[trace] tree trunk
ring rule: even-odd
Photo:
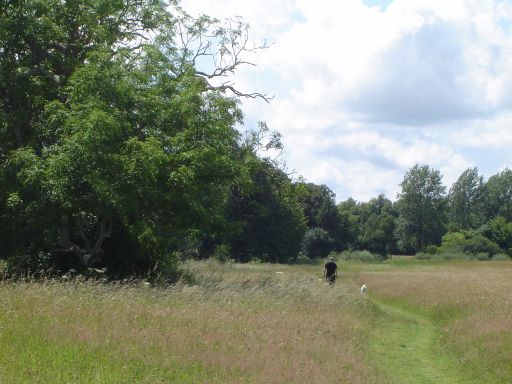
[[[59,231],[58,245],[61,247],[51,252],[54,254],[67,254],[73,257],[77,257],[82,265],[89,267],[95,266],[99,263],[104,252],[102,248],[105,240],[111,236],[113,225],[113,220],[109,217],[104,217],[101,221],[97,239],[94,247],[90,247],[90,243],[82,226],[80,226],[80,236],[83,242],[83,248],[74,243],[71,239],[70,221],[69,217],[65,216],[61,220],[61,225]]]

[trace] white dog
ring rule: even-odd
[[[363,284],[360,290],[361,290],[361,294],[364,295],[367,293],[367,289],[368,289],[366,285],[364,284]]]

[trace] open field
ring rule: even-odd
[[[171,288],[155,288],[142,284],[120,285],[81,281],[65,282],[0,282],[0,383],[348,383],[512,383],[512,262],[416,262],[412,260],[398,260],[387,264],[341,264],[342,274],[334,287],[326,286],[321,279],[322,266],[285,266],[258,264],[236,265],[202,262],[187,265],[198,281],[193,285],[179,284]],[[358,288],[364,281],[369,287],[369,295],[361,297]]]

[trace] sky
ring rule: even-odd
[[[257,42],[272,41],[271,47],[246,58],[257,66],[244,66],[232,79],[240,91],[265,93],[274,96],[270,103],[255,99],[243,100],[242,107],[245,117],[244,129],[254,129],[258,121],[264,121],[270,129],[280,131],[284,147],[283,158],[294,177],[302,176],[309,182],[327,185],[335,194],[338,202],[351,197],[358,201],[367,201],[382,194],[395,201],[406,172],[416,164],[427,165],[440,172],[447,190],[467,168],[477,167],[484,180],[512,165],[512,0],[181,0],[182,7],[193,16],[202,13],[219,18],[241,16],[250,25],[252,38]]]

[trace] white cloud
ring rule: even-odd
[[[429,165],[441,171],[448,186],[468,167],[477,166],[490,174],[511,163],[512,122],[512,2],[492,0],[395,0],[385,9],[365,6],[362,0],[345,0],[335,3],[329,0],[242,1],[238,0],[185,0],[183,7],[220,17],[242,15],[251,25],[256,39],[266,38],[277,41],[271,48],[251,58],[259,66],[241,69],[235,80],[241,89],[276,94],[271,104],[250,100],[242,103],[249,124],[262,119],[283,134],[288,165],[311,181],[326,184],[337,193],[338,200],[351,196],[361,201],[383,193],[393,198],[406,171],[416,163]]]
[[[321,161],[323,162],[303,166],[303,175],[309,180],[314,180],[319,184],[325,184],[335,191],[339,201],[351,195],[359,201],[366,201],[381,194],[384,194],[394,200],[398,191],[398,185],[402,179],[403,175],[395,170],[382,169],[369,162],[363,160],[345,161],[338,158]]]
[[[509,151],[512,146],[512,112],[505,112],[492,118],[469,121],[464,126],[457,129],[451,128],[446,139],[453,143],[453,146],[459,148],[467,148],[476,151],[488,148],[494,149],[498,151]]]

